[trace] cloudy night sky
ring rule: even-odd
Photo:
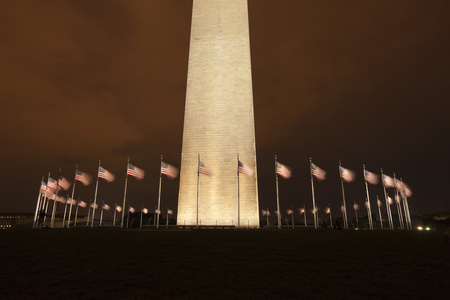
[[[316,202],[323,218],[323,208],[331,203],[332,212],[336,217],[342,200],[338,163],[356,172],[356,182],[345,184],[346,202],[352,204],[356,201],[363,208],[365,189],[362,173],[363,162],[368,170],[379,174],[381,167],[390,177],[394,173],[408,184],[414,193],[408,203],[412,214],[425,214],[441,211],[450,211],[449,188],[450,31],[450,5],[448,1],[380,0],[357,1],[249,0],[249,14],[260,208],[276,209],[274,155],[293,170],[292,178],[279,181],[281,211],[285,216],[287,208],[312,207],[309,167],[309,159],[328,172],[326,181],[315,183]],[[50,172],[55,179],[61,167],[63,176],[73,183],[75,167],[96,177],[99,159],[104,167],[116,176],[114,183],[100,180],[97,201],[109,204],[122,203],[127,160],[147,172],[144,180],[129,179],[127,202],[139,210],[141,205],[152,210],[157,203],[160,156],[176,167],[180,166],[192,4],[191,0],[77,1],[33,1],[17,0],[0,2],[0,97],[2,105],[1,130],[1,193],[0,212],[34,212],[41,178]],[[161,204],[164,215],[168,206],[176,212],[179,180],[163,179]],[[87,202],[94,198],[95,184],[86,187],[77,182],[75,196]],[[384,196],[381,185],[369,187],[373,211],[377,195]]]

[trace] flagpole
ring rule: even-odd
[[[383,228],[383,223],[381,211],[380,205],[378,203],[380,201],[381,204],[381,201],[379,199],[378,194],[377,196],[377,204],[378,208],[380,221],[380,226],[382,230]]]
[[[65,206],[63,218],[62,225],[61,229],[62,228],[66,227],[65,226],[65,219],[67,210],[68,200],[67,198],[69,198],[67,194],[67,196]]]
[[[303,207],[304,215],[304,219],[305,227],[308,227],[307,224],[306,209],[305,204]]]
[[[93,206],[93,201],[91,200],[88,205],[88,215],[86,223],[86,226],[89,226],[90,222],[91,210],[91,206]]]
[[[196,228],[198,228],[199,224],[199,177],[200,171],[199,173],[200,158],[200,154],[198,154],[198,167],[197,174],[198,178],[197,183],[197,203],[196,220]]]
[[[44,201],[42,205],[41,210],[44,210],[44,216],[42,225],[44,226],[45,225],[47,213],[49,200],[47,196],[48,190],[48,185],[51,173],[49,171],[48,177],[46,191],[44,197]],[[45,206],[45,211],[44,209]]]
[[[114,210],[113,225],[115,228],[116,219],[117,205],[117,201],[115,204]]]
[[[275,169],[276,185],[277,203],[277,211],[278,211],[277,215],[278,225],[278,229],[281,229],[281,214],[279,202],[279,193],[278,180],[277,163],[277,155],[275,155]]]
[[[366,192],[367,206],[368,215],[369,225],[370,230],[373,230],[373,223],[371,210],[370,199],[368,188],[368,183],[366,177],[365,163],[364,165],[363,163],[363,175],[365,183]]]
[[[76,172],[78,168],[78,164],[76,164],[76,168],[74,180],[72,192],[72,197],[71,195],[72,202],[73,200],[74,195],[76,180],[76,173],[78,172]],[[67,228],[71,227],[70,226],[70,221],[72,209],[72,205],[71,204],[69,211],[69,218],[67,224]]]
[[[79,198],[78,198],[76,210],[75,214],[74,227],[76,227],[77,222],[77,218],[79,206],[78,207],[79,202]]]
[[[332,220],[331,205],[329,202],[330,217],[330,226],[333,226]]]
[[[410,214],[409,207],[406,195],[404,191],[401,191],[401,194],[403,202],[405,214],[406,223],[410,225],[409,226],[408,229],[412,230],[412,226]],[[401,180],[403,184],[403,182],[402,178],[399,179]]]
[[[310,166],[311,182],[312,196],[313,206],[313,210],[314,224],[316,230],[317,228],[317,218],[315,208],[316,207],[315,202],[314,184],[313,176],[312,165],[312,157],[310,157]],[[306,216],[306,208],[305,210],[305,218]],[[306,225],[306,222],[305,223]]]
[[[161,197],[161,193],[162,175],[161,168],[163,159],[163,155],[161,155],[160,169],[159,180],[159,187],[158,204],[158,212],[156,228],[158,229],[159,227],[159,220],[160,212],[159,214],[160,208]]]
[[[381,175],[383,187],[385,197],[386,207],[388,218],[389,223],[389,227],[392,231],[394,229],[393,225],[391,212],[387,194],[385,185],[384,180],[383,171],[381,167]]]
[[[166,228],[168,228],[169,220],[169,207],[167,207],[167,211],[166,224]]]
[[[341,185],[343,201],[343,205],[344,209],[343,210],[344,224],[344,228],[347,229],[348,229],[348,220],[346,206],[345,198],[344,187],[342,175],[341,165],[341,161],[339,161],[339,172],[341,181]]]
[[[355,212],[356,222],[357,228],[359,228],[359,222],[356,206],[356,200],[354,203],[354,208]]]
[[[44,179],[44,176],[42,176],[41,183],[39,187],[39,192],[37,202],[35,214],[33,224],[33,228],[36,228],[36,222],[39,210],[39,208],[41,204],[41,193],[42,183]]]
[[[93,228],[95,219],[95,209],[97,198],[98,191],[99,177],[99,170],[98,168],[97,177],[96,186],[94,200],[92,213],[92,217],[91,228]],[[99,167],[100,169],[101,161],[101,160],[99,160]]]
[[[239,164],[239,153],[237,156],[237,173],[238,189],[238,228],[240,228],[240,181]]]
[[[100,227],[102,225],[103,213],[104,209],[103,204],[104,206],[104,201],[102,201],[101,212],[100,220],[99,225]]]
[[[394,181],[395,197],[395,202],[397,206],[398,217],[399,219],[400,227],[403,231],[404,228],[403,217],[403,215],[400,202],[398,199],[399,199],[399,195],[397,187],[397,182],[395,172],[393,175]]]
[[[59,185],[58,184],[59,177],[56,183],[56,188],[55,199],[53,205],[52,211],[51,226],[49,227],[54,228],[54,221],[56,210],[57,203],[58,189]],[[59,170],[59,174],[61,175],[61,167]]]
[[[142,229],[142,225],[143,211],[143,205],[141,205],[141,209],[140,224],[140,229]]]
[[[127,161],[127,170],[125,180],[124,197],[122,209],[121,222],[121,228],[125,227],[124,226],[124,217],[126,205],[127,185],[128,177],[129,157],[128,156]],[[128,211],[127,223],[127,227],[128,229],[128,225],[129,213]]]

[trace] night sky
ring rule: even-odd
[[[439,211],[450,211],[448,170],[449,166],[450,32],[450,5],[448,1],[353,1],[249,0],[249,11],[260,208],[269,208],[275,221],[276,198],[274,168],[274,155],[293,170],[292,178],[279,181],[281,211],[285,217],[287,208],[312,207],[309,167],[309,159],[328,172],[326,181],[315,183],[316,202],[323,218],[323,210],[330,202],[333,216],[337,216],[342,197],[337,162],[357,173],[356,182],[344,184],[348,208],[356,201],[364,214],[365,189],[362,174],[362,163],[368,170],[379,174],[381,167],[390,177],[394,173],[408,184],[414,193],[409,202],[411,214],[427,214]],[[141,205],[152,210],[157,203],[160,156],[176,167],[180,166],[192,4],[190,0],[112,1],[16,1],[0,2],[0,96],[3,114],[0,120],[1,158],[1,193],[0,212],[34,212],[41,178],[51,172],[54,179],[61,167],[63,176],[74,182],[75,165],[96,178],[99,158],[103,167],[117,176],[112,184],[100,179],[97,200],[113,206],[115,202],[122,203],[127,160],[147,172],[144,181],[129,178],[127,201],[139,211]],[[162,214],[170,207],[176,214],[179,179],[170,180],[165,176],[162,183]],[[95,183],[86,187],[77,181],[75,196],[87,202],[94,198]],[[377,195],[383,196],[382,186],[369,186],[373,213]],[[112,218],[111,210],[104,218]],[[349,209],[349,218],[355,213]]]

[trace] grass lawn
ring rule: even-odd
[[[450,245],[444,243],[444,232],[390,231],[345,231],[323,230],[173,230],[126,230],[102,228],[40,229],[0,230],[0,252],[1,258],[0,299],[148,299],[165,298],[188,299],[208,298],[213,299],[319,299],[450,299]]]

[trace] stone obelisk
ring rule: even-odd
[[[243,227],[259,227],[259,215],[257,185],[255,135],[252,88],[249,33],[247,0],[194,0],[193,5],[185,112],[177,221],[179,225],[233,225]],[[238,177],[238,155],[241,162],[255,172],[249,177],[242,174]],[[212,172],[212,176],[198,175],[198,155],[203,164]]]

